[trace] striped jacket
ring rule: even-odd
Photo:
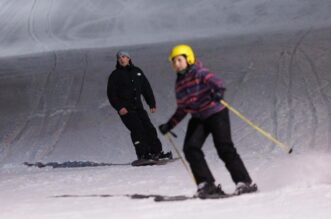
[[[175,88],[176,96],[177,108],[173,116],[169,119],[168,123],[172,129],[174,127],[189,113],[196,118],[205,119],[214,114],[224,109],[224,106],[219,103],[212,100],[212,96],[213,92],[222,92],[224,95],[225,88],[221,85],[223,85],[223,81],[215,77],[216,76],[207,69],[203,67],[202,63],[197,60],[196,59],[195,64],[191,65],[186,73],[182,75],[178,73]]]

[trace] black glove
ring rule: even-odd
[[[220,102],[223,98],[223,92],[217,91],[218,92],[213,92],[211,95],[211,99],[216,102]]]
[[[169,124],[167,123],[160,125],[159,128],[160,132],[164,135],[168,133],[171,129]]]

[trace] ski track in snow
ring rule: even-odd
[[[35,9],[37,1],[38,0],[33,0],[33,1],[30,12],[28,18],[28,32],[30,36],[37,44],[41,44],[40,40],[38,38],[35,34],[36,31],[34,29],[35,24],[33,16],[35,15]]]
[[[184,38],[203,37],[214,35],[225,35],[254,33],[261,31],[295,30],[313,26],[317,28],[326,27],[330,24],[329,10],[330,6],[328,0],[321,0],[317,3],[306,1],[297,1],[289,2],[285,0],[280,0],[272,2],[267,0],[257,0],[241,1],[225,0],[221,2],[216,0],[191,0],[189,5],[182,2],[165,2],[161,0],[155,0],[152,5],[149,0],[144,0],[128,4],[119,0],[92,2],[88,0],[73,1],[55,0],[27,0],[26,4],[22,6],[20,1],[2,1],[0,14],[2,22],[1,28],[2,56],[34,52],[81,48],[90,48],[156,42],[162,42],[170,40],[179,40]],[[188,19],[181,19],[178,15],[184,13]],[[195,18],[198,13],[200,19]],[[132,33],[136,37],[130,37]]]
[[[290,143],[292,140],[292,133],[294,125],[293,98],[293,94],[292,92],[294,80],[293,78],[294,70],[294,64],[297,51],[304,38],[306,35],[307,34],[302,34],[304,35],[300,36],[292,51],[291,50],[291,55],[289,63],[289,67],[288,72],[289,72],[288,89],[287,99],[288,105],[288,114],[287,133],[287,141]]]
[[[301,51],[306,59],[310,66],[311,72],[312,73],[314,78],[318,85],[317,91],[315,91],[315,90],[311,92],[311,95],[316,95],[316,93],[319,93],[323,100],[323,102],[327,109],[328,120],[327,125],[328,123],[328,133],[331,133],[331,110],[330,105],[331,107],[331,102],[328,97],[326,93],[323,91],[325,86],[324,87],[322,81],[321,76],[320,76],[315,63],[309,55],[303,50],[301,50]],[[317,110],[315,106],[313,112],[314,126],[313,124],[312,130],[314,134],[314,136],[316,136],[317,122],[318,119],[316,118],[317,114]],[[327,145],[331,145],[330,139],[330,135],[328,135],[327,138]],[[313,141],[311,145],[313,146],[315,141],[311,140]],[[314,106],[313,102],[311,105]]]
[[[273,158],[268,161],[269,167],[253,173],[260,182],[260,192],[222,200],[197,200],[169,203],[155,203],[152,199],[134,200],[124,197],[95,197],[95,195],[108,195],[139,194],[191,195],[195,188],[190,179],[184,172],[179,161],[165,166],[137,168],[133,167],[104,167],[98,168],[50,169],[26,168],[15,166],[7,166],[0,171],[4,177],[0,183],[2,194],[8,197],[6,202],[1,202],[2,210],[0,216],[7,218],[32,218],[39,216],[50,218],[68,217],[73,218],[102,218],[106,215],[110,218],[155,218],[156,214],[160,218],[178,217],[183,218],[194,218],[208,217],[216,218],[220,215],[225,218],[312,218],[325,219],[329,217],[331,200],[331,176],[329,172],[330,165],[328,161],[330,156],[314,154],[310,155],[296,155],[291,158]],[[218,172],[224,172],[225,168],[212,163],[211,167]],[[250,165],[259,166],[264,160],[256,160]],[[233,187],[225,183],[224,188],[228,192],[232,191]],[[285,178],[275,178],[271,172],[277,175],[281,173]],[[77,196],[65,198],[54,198],[63,195]],[[305,166],[306,161],[312,162],[317,159],[318,161]],[[302,180],[307,175],[311,176],[310,179]],[[320,168],[319,174],[313,169]],[[284,165],[291,165],[284,169]],[[162,184],[158,183],[162,178]],[[34,206],[38,206],[36,211]]]
[[[273,100],[273,112],[272,116],[273,122],[273,131],[274,135],[278,140],[279,138],[278,130],[279,128],[279,122],[278,124],[279,115],[278,113],[280,109],[282,100],[281,101],[281,97],[279,97],[278,92],[280,88],[281,78],[281,74],[283,71],[284,60],[285,52],[283,49],[280,53],[279,58],[276,64],[276,76],[277,78],[275,84],[275,90]]]

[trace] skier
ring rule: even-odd
[[[131,131],[131,139],[135,148],[136,153],[138,160],[156,160],[160,159],[171,158],[172,156],[171,152],[165,153],[162,150],[162,145],[157,135],[157,131],[151,122],[146,111],[144,109],[141,100],[141,96],[142,94],[150,108],[151,113],[156,113],[156,103],[152,89],[146,77],[141,69],[133,65],[129,53],[125,51],[120,51],[116,53],[117,60],[116,69],[111,74],[108,79],[107,94],[111,105],[117,110],[120,117],[125,126]]]
[[[235,194],[247,193],[257,191],[257,186],[253,183],[251,178],[233,144],[231,137],[229,114],[228,109],[223,106],[220,102],[224,96],[225,89],[222,85],[222,81],[207,69],[203,67],[202,63],[196,60],[193,52],[190,46],[186,45],[177,45],[172,50],[169,56],[173,68],[177,74],[175,89],[176,94],[177,108],[175,112],[168,122],[159,126],[159,129],[162,134],[166,134],[172,129],[189,113],[193,116],[189,121],[183,149],[185,157],[189,164],[197,184],[197,191],[196,195],[200,198],[208,198],[217,197],[225,194],[220,185],[216,186],[214,178],[206,162],[202,149],[203,144],[209,134],[212,134],[213,140],[219,156],[223,161],[233,180],[236,185]]]

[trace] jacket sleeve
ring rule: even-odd
[[[143,96],[150,108],[154,108],[156,107],[156,103],[152,88],[148,80],[142,71],[140,70],[142,73],[143,78],[142,87],[142,94]]]
[[[178,123],[184,119],[187,114],[188,113],[184,111],[184,109],[177,106],[177,108],[175,112],[172,117],[171,117],[167,123],[169,125],[170,129],[173,129]]]
[[[206,83],[208,87],[210,87],[211,90],[213,90],[213,92],[218,92],[222,93],[223,96],[226,90],[223,85],[223,80],[216,77],[213,73],[209,72],[206,73],[205,72],[202,76],[204,83]]]
[[[116,77],[112,74],[111,74],[108,79],[107,92],[108,99],[111,105],[118,111],[125,106],[121,103],[121,101],[118,97],[118,92],[117,94],[118,88],[117,90],[118,83],[116,83]]]

